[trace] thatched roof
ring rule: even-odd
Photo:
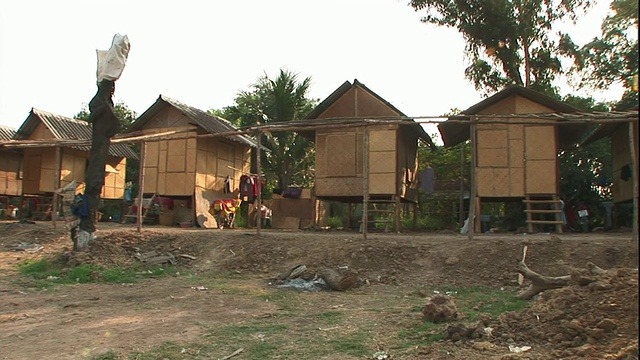
[[[364,90],[383,103],[393,111],[397,113],[399,117],[409,117],[402,112],[390,103],[367,87],[356,79],[354,79],[353,83],[346,81],[334,91],[311,111],[305,118],[306,120],[316,119],[325,111],[329,108],[350,90],[353,88],[358,87]],[[424,140],[430,148],[435,149],[436,147],[431,138],[420,124],[416,123],[410,125],[420,139]],[[315,133],[315,129],[307,132],[302,135],[309,137]],[[407,120],[413,122],[413,120]]]
[[[15,140],[24,140],[29,138],[40,123],[44,123],[47,128],[53,134],[56,139],[92,139],[92,129],[91,124],[85,121],[70,118],[33,108],[30,114],[17,131],[14,137]],[[121,157],[133,159],[137,159],[138,155],[127,144],[111,144],[109,147],[109,155],[117,157]],[[74,145],[70,147],[85,151],[90,151],[91,146],[83,145]]]
[[[213,134],[229,132],[237,130],[229,121],[218,116],[206,112],[163,95],[160,95],[154,104],[145,111],[129,128],[127,132],[131,132],[140,130],[161,111],[169,107],[173,107],[178,110],[195,124],[207,132]],[[231,135],[224,137],[232,140],[253,147],[257,146],[256,142],[248,136],[244,135]]]
[[[454,117],[460,118],[460,115],[474,115],[479,113],[486,108],[497,103],[510,96],[514,95],[518,95],[545,106],[559,113],[574,113],[580,110],[565,103],[533,90],[522,86],[512,85],[484,100],[470,107]],[[438,125],[439,130],[442,136],[445,146],[454,146],[470,139],[470,123],[463,121],[446,121]],[[558,135],[560,148],[566,148],[578,143],[586,130],[583,124],[570,123],[562,124],[560,118],[558,126]]]

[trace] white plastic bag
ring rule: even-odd
[[[130,47],[129,41],[127,35],[116,34],[112,40],[112,44],[109,50],[96,50],[97,56],[97,82],[99,83],[103,80],[107,80],[116,81],[121,75],[126,64],[127,59]]]

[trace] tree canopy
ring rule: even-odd
[[[241,91],[235,100],[235,105],[214,112],[231,121],[240,127],[303,119],[316,105],[318,101],[307,96],[311,82],[310,76],[299,81],[298,74],[282,69],[274,80],[265,75],[258,78],[249,91]],[[269,152],[263,152],[261,157],[262,167],[268,180],[271,180],[274,187],[283,189],[293,184],[303,186],[309,186],[312,182],[312,172],[314,161],[312,142],[297,134],[290,132],[268,132],[263,135],[262,142]]]
[[[477,90],[492,94],[511,84],[523,85],[548,94],[557,94],[552,82],[556,77],[564,72],[561,58],[569,55],[560,51],[561,39],[552,33],[552,27],[555,22],[565,20],[575,20],[580,13],[591,6],[591,0],[536,0],[532,1],[514,0],[471,0],[467,1],[455,0],[411,0],[410,5],[417,11],[427,11],[422,21],[426,23],[455,28],[461,33],[466,43],[465,54],[470,63],[465,72],[465,76],[474,83]]]

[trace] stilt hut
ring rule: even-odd
[[[625,204],[632,204],[634,199],[634,181],[637,185],[638,164],[638,122],[636,121],[630,124],[622,122],[601,124],[584,140],[581,146],[585,146],[601,139],[609,137],[611,141],[611,155],[613,175],[612,184],[612,189],[613,205],[618,209]],[[607,205],[606,210],[612,210],[616,211],[616,209],[609,209]],[[633,143],[633,153],[630,151]],[[633,139],[629,135],[633,134]],[[635,194],[637,204],[637,194]],[[617,217],[612,215],[614,219]]]
[[[249,136],[235,135],[221,137],[205,136],[212,134],[224,133],[237,130],[231,123],[224,119],[165,96],[160,95],[154,104],[147,109],[130,127],[129,132],[139,132],[145,135],[156,134],[169,131],[182,131],[180,138],[146,142],[143,188],[144,193],[181,201],[191,211],[195,210],[194,216],[200,226],[207,227],[216,227],[215,219],[209,212],[212,202],[217,199],[233,197],[232,192],[236,194],[240,186],[241,175],[250,173],[250,160],[251,148],[257,145]]]
[[[369,141],[367,158],[368,178],[367,189],[363,185],[364,161],[364,149],[363,145],[365,126],[342,128],[317,128],[310,137],[315,141],[316,166],[315,171],[315,197],[320,200],[344,202],[349,204],[362,203],[367,191],[371,204],[382,203],[392,204],[391,219],[395,221],[396,231],[400,230],[400,210],[402,202],[414,205],[414,215],[418,197],[418,141],[423,139],[430,147],[435,147],[431,139],[418,123],[411,121],[411,125],[390,124],[369,126]],[[316,107],[305,119],[309,120],[318,120],[336,118],[354,118],[407,117],[402,112],[356,79],[353,83],[346,81]]]
[[[51,210],[52,195],[55,190],[68,184],[75,180],[79,184],[78,191],[82,193],[90,146],[78,146],[60,147],[53,144],[45,147],[23,148],[23,178],[22,195],[38,198],[37,209],[31,209],[34,215],[43,219],[47,217]],[[92,133],[91,124],[85,121],[70,118],[33,108],[27,118],[16,133],[14,140],[80,139],[91,139]],[[124,144],[114,144],[109,147],[108,158],[106,168],[105,184],[101,194],[101,199],[123,199],[124,193],[127,158],[137,159],[137,154],[128,146]]]
[[[20,196],[22,192],[22,174],[21,170],[22,160],[22,150],[1,149],[0,152],[0,218],[10,215],[10,207],[11,197]],[[15,137],[16,130],[12,128],[4,126],[0,126],[0,140],[11,140]]]
[[[473,145],[472,155],[475,159],[475,198],[470,201],[471,206],[475,206],[474,231],[481,231],[482,204],[488,202],[499,202],[522,201],[524,205],[529,233],[533,231],[534,226],[553,225],[560,233],[561,227],[559,189],[559,174],[558,153],[560,149],[567,148],[579,143],[584,128],[582,124],[555,122],[550,124],[548,120],[540,120],[538,125],[535,119],[510,118],[503,115],[518,114],[564,113],[578,112],[576,108],[530,89],[520,86],[510,86],[462,112],[461,115],[478,115],[479,119],[473,128],[476,141]],[[469,121],[446,121],[438,125],[445,146],[453,146],[470,139],[472,128]],[[491,123],[491,115],[501,115],[500,120],[505,123]],[[521,124],[530,121],[534,123]]]

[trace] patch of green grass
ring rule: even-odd
[[[35,261],[24,261],[17,266],[21,274],[33,279],[37,287],[46,288],[54,284],[97,283],[132,283],[139,279],[143,278],[175,275],[179,270],[175,268],[164,268],[160,266],[146,269],[136,268],[129,269],[120,267],[106,268],[94,265],[80,265],[72,267],[68,267],[62,261],[54,261],[44,259]]]
[[[121,356],[111,351],[108,352],[103,354],[96,355],[91,357],[89,360],[120,360],[121,358]]]
[[[487,314],[493,319],[505,312],[512,311],[520,311],[529,305],[528,301],[516,298],[514,293],[497,289],[474,286],[470,287],[453,289],[446,289],[454,298],[459,311],[466,315],[466,321],[475,322],[481,314]]]

